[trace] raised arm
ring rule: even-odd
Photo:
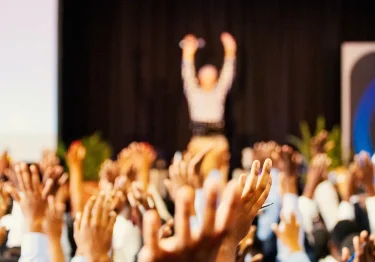
[[[225,32],[221,34],[221,39],[224,49],[224,62],[220,75],[218,82],[217,88],[221,90],[226,93],[231,88],[235,73],[235,67],[236,53],[237,47],[236,42],[234,38],[230,33]]]
[[[197,38],[193,35],[189,34],[183,39],[182,54],[182,75],[185,92],[186,91],[197,87],[198,83],[196,76],[196,73],[194,61],[194,57],[198,47],[198,42]]]

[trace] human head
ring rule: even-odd
[[[201,67],[198,73],[198,78],[201,88],[208,91],[212,89],[215,85],[217,81],[218,73],[216,67],[210,64]]]
[[[341,252],[343,247],[345,247],[349,248],[350,252],[353,252],[354,248],[353,247],[353,237],[359,235],[360,231],[360,230],[357,224],[352,221],[347,220],[343,220],[343,221],[338,222],[332,231],[331,236],[330,246],[331,254],[338,260],[341,256]]]

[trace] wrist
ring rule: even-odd
[[[187,54],[184,53],[183,56],[183,61],[185,61],[192,62],[194,59],[194,54],[189,54],[191,53]]]
[[[86,261],[89,262],[109,262],[111,261],[110,257],[106,254],[107,255],[96,256],[92,256],[86,257]]]
[[[51,243],[60,243],[61,239],[61,233],[44,233],[46,234],[48,238]]]
[[[225,50],[225,58],[227,59],[231,59],[235,58],[236,54],[236,50]]]
[[[26,220],[25,222],[26,226],[26,230],[29,232],[33,232],[44,233],[43,228],[43,221],[39,219],[34,219],[36,220],[31,219],[33,220]]]
[[[289,247],[289,248],[292,254],[293,253],[294,253],[302,251],[302,249],[300,245],[298,244],[300,243],[292,243]]]

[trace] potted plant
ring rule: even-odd
[[[100,133],[97,132],[89,136],[84,137],[78,141],[72,143],[80,142],[85,149],[85,155],[82,164],[83,175],[84,199],[86,200],[92,195],[96,193],[98,189],[99,173],[100,167],[103,162],[107,159],[111,157],[112,153],[112,149],[110,145],[105,141],[101,137]],[[67,149],[63,143],[59,143],[57,154],[62,160],[65,160]],[[65,166],[67,171],[69,169]]]
[[[341,174],[347,171],[343,164],[342,158],[341,139],[341,130],[340,126],[334,126],[331,131],[326,131],[326,124],[324,116],[319,116],[316,121],[316,128],[313,134],[310,127],[306,121],[302,121],[300,124],[300,128],[301,138],[294,136],[289,136],[288,141],[297,148],[304,158],[306,163],[309,163],[313,156],[317,153],[326,153],[330,157],[331,161],[330,170],[335,172],[337,174]]]

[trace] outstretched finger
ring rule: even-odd
[[[84,208],[83,213],[81,217],[80,223],[80,227],[88,225],[90,225],[91,216],[92,210],[96,200],[96,196],[92,196],[87,202]]]
[[[40,190],[40,183],[39,172],[36,166],[35,165],[31,165],[30,167],[32,183],[32,190],[34,193],[38,192],[39,194]]]
[[[260,168],[260,162],[257,160],[255,160],[252,165],[252,167],[249,175],[246,180],[246,183],[244,189],[242,193],[242,197],[245,197],[250,198],[254,191],[255,191],[258,179],[258,176]]]
[[[214,229],[216,212],[218,195],[219,193],[219,186],[220,186],[218,182],[212,179],[208,179],[205,184],[204,187],[204,192],[206,196],[206,204],[204,218],[203,227],[201,233],[202,236],[210,236],[212,233]]]
[[[191,237],[190,226],[190,216],[192,212],[192,204],[194,200],[194,193],[191,187],[183,186],[178,190],[176,200],[175,226],[175,230],[177,239],[179,244],[183,246],[190,242]]]

